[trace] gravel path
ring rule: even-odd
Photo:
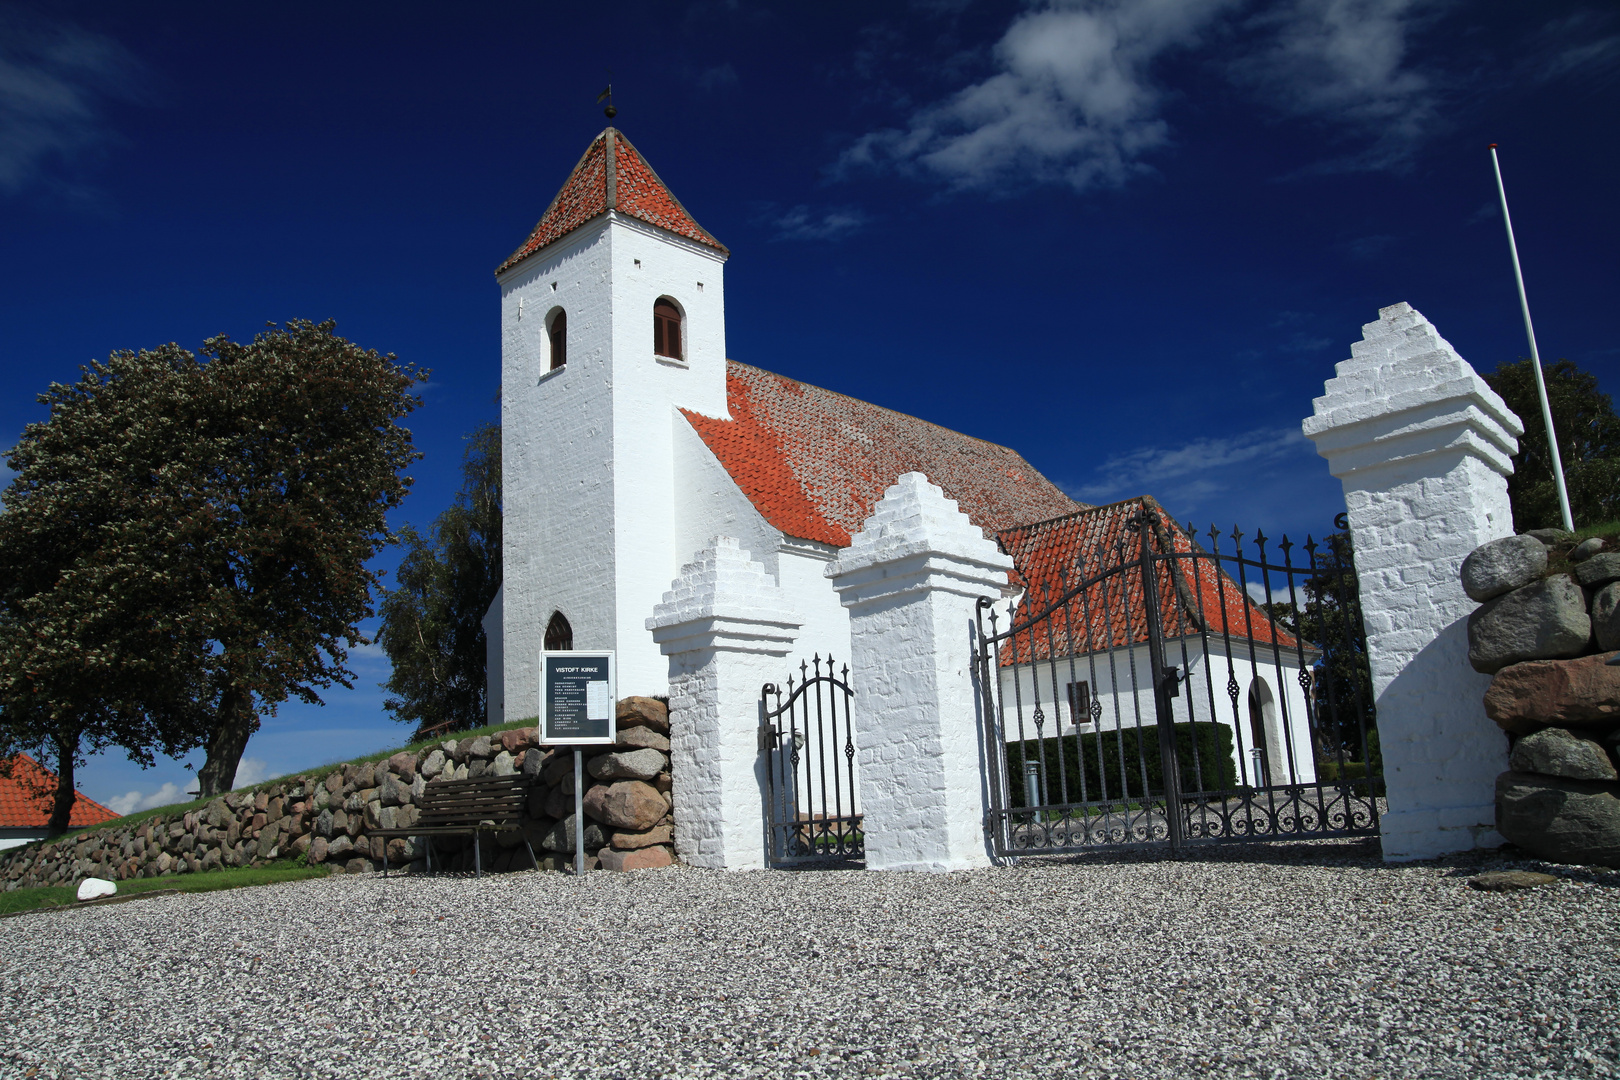
[[[582,879],[529,873],[470,879],[336,878],[0,920],[0,1077],[661,1077],[665,1076],[1620,1077],[1620,874],[1485,860],[1385,868],[1354,843],[1209,850],[1183,861],[1113,855],[951,875],[807,872],[730,875],[680,868]],[[1552,871],[1565,880],[1530,893],[1482,893],[1464,886],[1469,874],[1508,865]]]

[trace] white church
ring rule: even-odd
[[[595,138],[524,243],[495,271],[501,292],[504,582],[486,617],[490,723],[534,717],[538,710],[538,654],[542,648],[614,649],[620,695],[668,694],[670,668],[646,622],[682,568],[718,536],[732,537],[781,589],[802,625],[795,648],[804,655],[850,657],[850,617],[824,572],[902,473],[921,472],[1016,560],[1015,588],[1070,555],[1009,531],[1048,522],[1030,535],[1066,537],[1095,515],[1118,516],[1071,500],[1013,450],[726,358],[724,273],[730,251],[696,222],[622,133],[610,127]],[[1271,720],[1274,731],[1304,721],[1298,683],[1274,676],[1288,720]],[[1259,692],[1257,670],[1241,677],[1245,699]],[[1092,683],[1098,696],[1112,692],[1101,680]]]

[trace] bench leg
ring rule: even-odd
[[[385,837],[383,845],[384,849],[383,861],[384,865],[384,874],[385,880],[389,875],[388,842]]]
[[[476,829],[473,834],[474,835],[475,855],[475,877],[481,878],[482,873],[481,866],[481,835]]]
[[[537,859],[533,851],[532,844],[525,838],[525,845],[531,858],[531,867],[535,870],[539,870]]]
[[[426,842],[425,847],[426,866],[427,872],[431,874],[433,872],[432,859],[432,836],[424,838]]]

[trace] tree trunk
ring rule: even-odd
[[[209,741],[205,763],[198,773],[200,797],[206,799],[215,797],[231,789],[240,760],[251,736],[258,727],[250,693],[231,687],[222,695],[218,724]]]
[[[47,825],[47,837],[56,837],[67,831],[76,797],[74,774],[77,740],[70,741],[58,734],[54,739],[57,752],[56,770],[58,778],[52,813]]]

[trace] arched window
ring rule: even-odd
[[[1251,742],[1249,751],[1254,785],[1259,786],[1270,786],[1273,782],[1272,744],[1274,740],[1274,712],[1272,696],[1269,687],[1263,679],[1256,677],[1250,687],[1248,696]]]
[[[552,318],[549,329],[550,355],[550,370],[554,370],[564,367],[566,363],[566,342],[567,338],[566,315],[564,311],[558,310]]]
[[[682,346],[682,314],[673,302],[665,298],[660,298],[654,304],[654,321],[655,335],[654,346],[656,355],[677,360],[683,359]]]
[[[571,651],[573,647],[573,637],[570,623],[560,611],[554,611],[547,625],[544,640],[544,648],[549,651]]]

